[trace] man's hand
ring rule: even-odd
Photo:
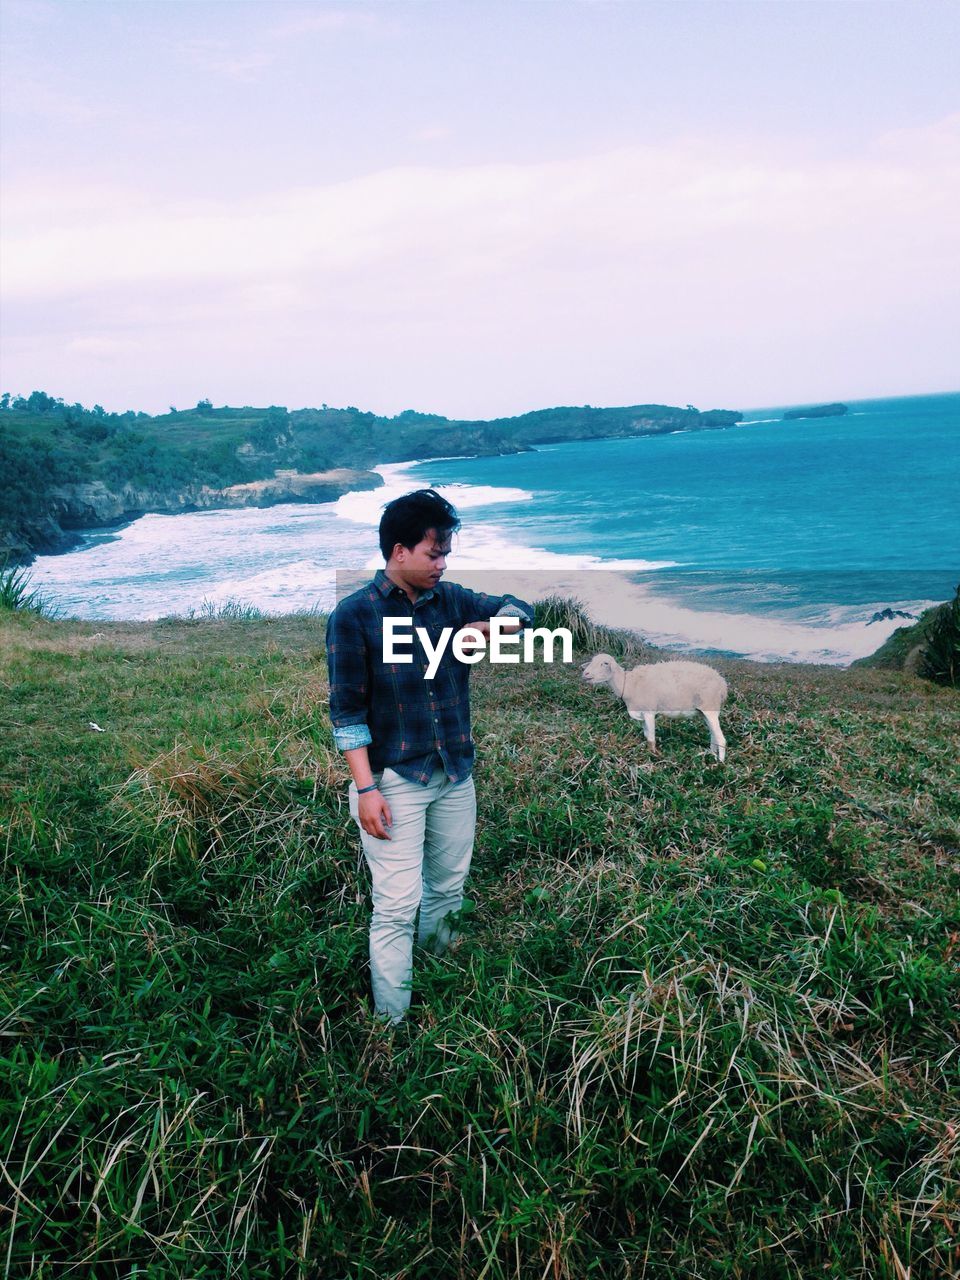
[[[520,630],[523,624],[520,618],[508,616],[498,616],[498,622],[503,633],[510,633]],[[477,631],[489,642],[490,632],[490,619],[477,621],[466,624],[466,629]],[[473,647],[479,647],[479,643],[473,644],[468,640],[462,642],[462,647],[468,651]]]
[[[469,630],[477,632],[483,636],[485,641],[489,640],[489,621],[479,621],[466,624],[464,628],[458,633],[463,650],[468,652],[481,647],[481,643],[472,637],[464,637],[463,632]]]
[[[358,816],[361,827],[367,834],[379,839],[391,840],[389,829],[392,825],[392,814],[388,803],[378,789],[358,796]]]

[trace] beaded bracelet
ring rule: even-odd
[[[372,784],[361,789],[357,789],[357,795],[361,795],[378,789],[379,784],[373,782]]]

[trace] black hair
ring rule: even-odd
[[[379,526],[379,542],[385,561],[389,561],[395,546],[399,543],[410,550],[421,542],[430,530],[434,530],[441,539],[447,534],[452,534],[460,528],[460,521],[455,508],[433,489],[422,489],[405,494],[386,505]]]

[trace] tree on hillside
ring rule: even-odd
[[[32,412],[40,413],[44,413],[48,412],[63,404],[62,400],[59,401],[46,393],[41,391],[33,391],[27,400],[25,407]]]

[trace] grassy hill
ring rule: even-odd
[[[707,731],[692,721],[662,722],[654,760],[621,705],[565,667],[474,668],[480,826],[462,945],[445,959],[419,958],[411,1020],[394,1032],[371,1022],[367,1005],[367,883],[345,802],[346,771],[329,735],[322,618],[199,618],[135,624],[61,622],[0,611],[0,819],[4,857],[2,1150],[8,1203],[5,1274],[174,1277],[489,1278],[589,1277],[923,1280],[955,1271],[960,1203],[957,1068],[960,931],[960,693],[889,671],[719,663],[731,686],[725,767],[706,757]]]

